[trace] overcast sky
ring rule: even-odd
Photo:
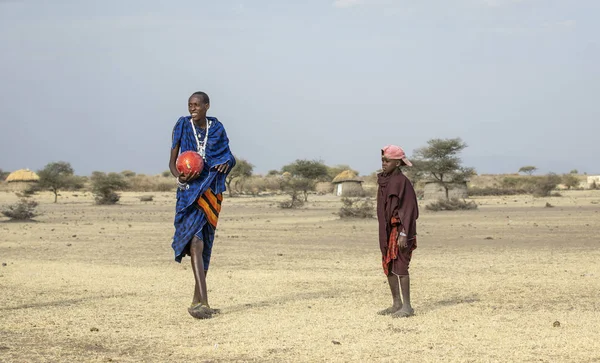
[[[347,163],[365,175],[379,168],[380,147],[393,143],[404,147],[409,156],[429,139],[460,137],[470,146],[463,153],[464,163],[482,173],[516,172],[522,165],[535,165],[542,171],[600,173],[600,21],[600,0],[309,0],[297,1],[109,0],[0,0],[0,168],[10,171],[21,168],[40,169],[49,161],[70,161],[78,175],[87,175],[94,171],[133,171],[154,175],[167,169],[172,127],[180,116],[187,115],[187,97],[196,90],[206,91],[212,99],[209,115],[218,117],[226,127],[233,153],[252,162],[262,173],[298,159],[321,159],[330,165]]]

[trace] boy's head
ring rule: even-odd
[[[381,151],[382,157],[382,166],[383,172],[387,174],[390,173],[401,166],[412,166],[412,163],[407,159],[404,151],[401,147],[394,145],[389,145],[384,147]]]

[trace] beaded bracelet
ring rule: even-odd
[[[180,182],[179,178],[177,177],[176,179],[178,187],[181,190],[185,190],[189,189],[189,185],[186,183],[184,183]]]

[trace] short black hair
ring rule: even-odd
[[[190,97],[190,98],[196,96],[201,96],[205,104],[210,104],[210,100],[208,95],[204,92],[200,91],[196,92],[194,92]]]

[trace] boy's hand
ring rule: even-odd
[[[198,177],[200,173],[196,172],[192,172],[194,173],[186,174],[181,174],[178,176],[178,180],[182,183],[188,183],[192,181]]]
[[[227,172],[229,168],[229,164],[228,163],[224,163],[216,166],[215,167],[219,173],[225,173]]]
[[[407,236],[403,236],[399,234],[398,236],[398,240],[397,240],[399,248],[407,248],[408,245],[407,240]]]

